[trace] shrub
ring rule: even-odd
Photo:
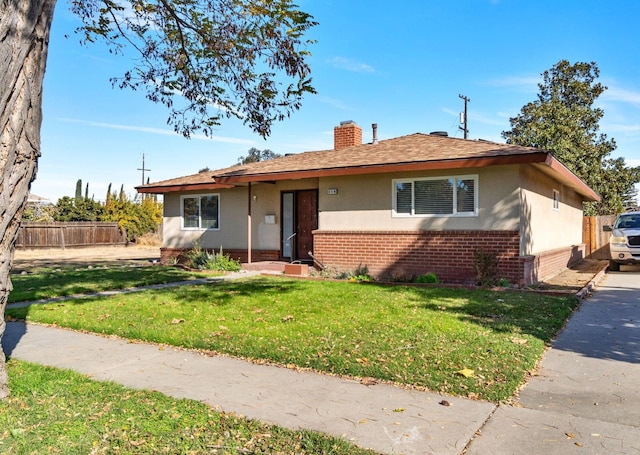
[[[318,276],[322,278],[342,280],[345,280],[349,278],[350,274],[330,265],[319,271],[311,270],[311,276]]]
[[[187,261],[186,266],[199,270],[230,271],[238,271],[241,269],[241,265],[239,261],[232,259],[229,255],[225,255],[221,246],[219,253],[214,252],[210,253],[199,246],[201,245],[196,245],[186,254]]]
[[[371,277],[369,273],[368,266],[360,264],[354,271],[349,274],[349,280],[352,281],[366,282],[370,281],[374,281],[372,277]]]
[[[497,284],[498,280],[497,274],[498,272],[498,258],[495,253],[482,250],[476,250],[474,253],[474,257],[473,264],[476,277],[476,284],[479,286],[493,286]]]
[[[419,275],[415,280],[416,283],[423,283],[434,284],[439,283],[439,280],[435,274],[435,273],[431,272],[431,273]]]

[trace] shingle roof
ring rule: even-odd
[[[467,167],[480,167],[490,165],[528,163],[543,165],[545,172],[559,174],[555,177],[565,180],[581,194],[591,199],[598,197],[595,193],[547,152],[534,148],[477,140],[466,140],[431,134],[418,133],[380,141],[375,144],[363,144],[340,149],[300,153],[260,162],[226,168],[148,184],[137,187],[139,192],[160,193],[227,186],[243,182],[253,182],[336,175],[351,175],[426,169],[451,169]]]

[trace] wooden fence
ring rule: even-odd
[[[64,248],[121,245],[126,244],[126,233],[121,231],[116,222],[57,222],[47,223],[23,222],[20,228],[15,246],[20,249],[39,248]]]
[[[583,242],[586,246],[585,251],[585,256],[592,259],[607,260],[610,258],[609,241],[612,232],[603,230],[604,225],[612,226],[616,219],[616,215],[609,215],[607,216],[592,216],[583,218]]]

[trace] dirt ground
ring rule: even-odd
[[[160,251],[159,247],[131,245],[133,246],[120,246],[89,248],[43,249],[21,250],[17,249],[14,256],[13,271],[17,272],[36,267],[88,266],[117,265],[133,264],[144,265],[160,262]]]
[[[92,265],[96,266],[120,264],[120,265],[129,264],[149,265],[158,262],[160,257],[160,247],[146,246],[134,246],[121,246],[90,248],[56,249],[16,250],[13,271],[18,272],[36,267],[85,266]],[[608,261],[585,259],[574,267],[566,270],[550,279],[538,284],[536,287],[541,289],[580,290],[592,280],[594,276],[606,267]]]
[[[541,289],[561,289],[574,290],[578,291],[588,284],[594,277],[608,265],[608,261],[589,259],[585,259],[571,268],[564,271],[557,275],[538,284],[537,287]]]

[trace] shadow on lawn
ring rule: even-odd
[[[438,288],[414,288],[412,292],[416,298],[413,303],[426,310],[445,313],[456,316],[459,320],[476,324],[496,332],[529,334],[545,342],[551,341],[562,328],[579,304],[578,299],[573,296],[551,296],[532,293],[508,292],[499,292],[479,290],[469,290]]]
[[[224,306],[230,304],[235,299],[239,297],[252,297],[258,295],[266,298],[296,291],[303,285],[303,282],[296,280],[288,281],[263,278],[255,278],[250,280],[215,281],[211,283],[178,287],[173,289],[174,297],[186,303],[198,303],[203,301],[216,306]]]

